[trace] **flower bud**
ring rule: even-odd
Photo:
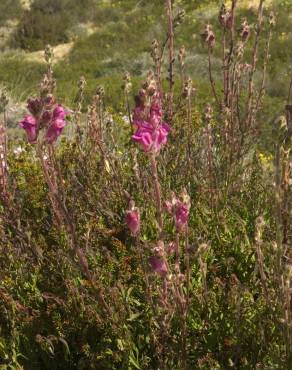
[[[149,262],[153,271],[160,275],[162,277],[164,277],[167,273],[168,269],[166,264],[165,261],[157,257],[153,256],[152,255],[149,259]]]
[[[37,98],[35,99],[29,98],[27,102],[27,107],[30,112],[33,116],[36,116],[41,112],[42,108],[42,104],[41,100]]]
[[[140,229],[140,216],[139,209],[135,207],[134,203],[132,200],[130,203],[130,208],[126,213],[126,223],[128,227],[133,235],[137,235],[139,233]]]

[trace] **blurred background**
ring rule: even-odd
[[[8,90],[10,97],[10,127],[16,127],[17,116],[22,114],[27,96],[37,94],[39,82],[44,71],[43,50],[47,43],[54,46],[55,63],[54,71],[58,82],[57,95],[67,106],[73,103],[77,90],[77,83],[81,75],[87,79],[86,95],[88,100],[98,84],[105,87],[107,104],[117,111],[122,109],[123,102],[121,90],[122,76],[126,70],[133,76],[134,92],[141,80],[153,65],[149,53],[152,40],[156,38],[161,44],[166,38],[166,29],[163,0],[0,0],[0,89],[4,87]],[[184,0],[175,0],[174,5],[174,14],[183,9],[187,12],[183,22],[176,30],[176,49],[183,45],[187,48],[186,72],[193,78],[197,91],[198,104],[211,98],[206,61],[206,50],[201,43],[200,34],[206,23],[210,22],[215,32],[219,30],[218,11],[222,1]],[[288,90],[288,75],[291,70],[292,50],[292,0],[267,0],[265,14],[267,18],[270,10],[275,12],[276,22],[271,45],[271,57],[268,69],[266,105],[263,114],[263,120],[270,121],[283,109],[283,102]],[[240,0],[239,5],[240,10],[236,20],[238,27],[245,16],[251,24],[255,19],[258,0]],[[219,39],[212,58],[215,81],[221,78],[220,62],[221,52]]]

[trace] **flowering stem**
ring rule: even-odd
[[[183,330],[182,335],[183,339],[182,346],[182,361],[183,369],[187,369],[187,350],[186,345],[187,345],[186,341],[187,337],[187,319],[189,307],[189,303],[190,281],[190,272],[189,253],[189,249],[188,228],[188,224],[186,227],[186,236],[185,253],[186,275],[186,298],[184,310]]]
[[[125,93],[125,97],[127,110],[130,126],[132,127],[132,119],[130,106],[128,93],[126,91]]]
[[[150,159],[151,157],[151,168],[153,176],[154,182],[155,195],[156,199],[157,215],[157,219],[160,233],[162,232],[163,228],[162,210],[161,191],[160,185],[158,177],[157,166],[157,162],[155,153],[152,153]]]
[[[44,159],[44,155],[42,147],[42,144],[39,140],[37,147],[37,154],[41,162],[42,168],[49,190],[50,197],[53,208],[57,216],[59,221],[64,224],[67,235],[69,238],[73,254],[77,257],[79,265],[90,284],[97,290],[98,299],[107,314],[112,311],[111,310],[105,301],[100,288],[97,287],[93,279],[88,267],[88,263],[86,257],[81,249],[78,247],[76,234],[74,225],[70,217],[69,213],[58,192],[58,186],[55,178],[55,171],[53,170],[51,175],[48,167]],[[53,176],[53,179],[50,177]]]
[[[209,46],[208,51],[208,65],[209,79],[211,86],[213,95],[215,99],[218,106],[219,109],[221,105],[215,88],[215,84],[212,73],[211,55],[211,49]]]
[[[256,69],[258,52],[259,42],[263,17],[263,6],[264,0],[261,0],[259,4],[258,11],[258,22],[256,26],[256,35],[254,44],[253,49],[252,61],[252,65],[249,78],[248,88],[247,109],[247,116],[245,124],[247,128],[249,128],[252,122],[253,117],[254,113],[254,110],[252,106],[254,94],[254,77]]]

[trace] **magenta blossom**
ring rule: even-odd
[[[66,116],[69,115],[69,112],[65,110],[65,109],[62,105],[58,105],[53,111],[52,120],[47,130],[45,135],[46,139],[46,141],[50,144],[54,143],[61,134],[63,130],[67,123],[65,119]]]
[[[172,195],[172,199],[169,201],[165,201],[163,206],[166,213],[172,215],[175,225],[177,232],[181,232],[184,231],[188,223],[190,207],[191,207],[190,197],[187,193],[186,189],[184,189],[181,193],[179,199],[173,192]]]
[[[51,144],[54,143],[61,134],[67,122],[65,120],[61,119],[56,119],[52,121],[46,132],[45,136],[47,143]]]
[[[174,219],[175,217],[175,224],[177,231],[179,231],[180,232],[184,230],[188,222],[189,213],[189,209],[187,205],[180,201],[177,201],[175,208]]]
[[[167,123],[162,122],[162,118],[163,114],[159,100],[153,101],[151,106],[147,108],[138,100],[136,107],[133,114],[133,124],[136,129],[136,131],[132,137],[134,141],[139,143],[145,152],[151,152],[158,153],[160,150],[162,145],[166,144],[170,128]]]
[[[61,105],[59,105],[54,109],[53,114],[53,120],[62,119],[64,119],[68,114],[69,116],[69,112],[65,110],[65,108]]]
[[[148,152],[152,150],[155,152],[159,152],[162,145],[166,144],[168,134],[170,130],[169,125],[165,123],[155,126],[148,122],[144,121],[144,122],[139,123],[137,130],[132,137],[132,139],[140,144],[145,152]]]
[[[126,212],[126,223],[128,227],[133,235],[137,235],[137,234],[140,230],[140,214],[138,209],[133,209]]]
[[[167,274],[168,269],[165,261],[157,257],[153,256],[152,255],[149,259],[149,260],[152,270],[158,274],[163,277]]]
[[[37,121],[34,117],[30,115],[26,115],[23,119],[19,124],[19,126],[25,130],[28,138],[28,141],[31,143],[35,142],[37,138]]]

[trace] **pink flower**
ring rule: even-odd
[[[53,120],[56,120],[61,119],[63,120],[68,114],[69,116],[69,112],[65,110],[65,108],[61,105],[59,105],[54,109],[53,114]]]
[[[65,109],[62,105],[58,105],[53,111],[52,119],[51,123],[48,128],[45,135],[46,139],[46,141],[50,144],[54,143],[61,134],[63,130],[67,123],[65,119],[66,116],[69,115],[69,112],[65,110]]]
[[[140,230],[140,214],[138,209],[134,207],[132,209],[126,212],[126,222],[128,227],[132,233],[133,235],[137,235],[137,234]]]
[[[34,117],[30,115],[26,115],[23,119],[19,124],[21,128],[23,128],[26,132],[28,139],[28,140],[30,143],[34,143],[36,141],[37,137],[37,121]]]
[[[64,119],[54,119],[51,123],[47,130],[45,135],[46,141],[50,144],[54,143],[61,134],[63,130],[67,123]]]
[[[189,216],[189,212],[191,205],[190,197],[189,196],[185,188],[181,193],[179,198],[178,199],[174,193],[172,193],[172,197],[171,201],[165,201],[164,204],[164,208],[167,213],[172,214],[176,228],[177,232],[181,232],[184,231],[188,223]]]
[[[140,144],[145,152],[149,152],[151,149],[155,152],[159,152],[162,145],[166,144],[167,140],[168,132],[169,134],[170,129],[168,124],[164,123],[156,127],[145,121],[140,123],[135,133],[132,137],[132,139]]]
[[[180,232],[184,230],[188,222],[189,213],[189,209],[188,206],[180,201],[177,201],[175,208],[175,215],[174,213],[175,221],[175,225],[178,231]]]
[[[143,104],[136,102],[136,108],[134,109],[133,120],[133,124],[136,129],[135,133],[132,137],[133,140],[139,143],[144,151],[147,152],[152,151],[156,153],[160,151],[162,145],[166,144],[168,135],[170,128],[167,123],[162,122],[162,115],[163,115],[160,103],[157,99],[152,104],[149,111],[145,108]]]
[[[166,275],[168,270],[165,261],[157,257],[153,256],[152,255],[149,259],[149,260],[152,270],[158,274],[163,277]]]
[[[148,122],[139,122],[139,124],[136,120],[137,130],[135,133],[132,137],[132,139],[140,144],[145,152],[149,152],[153,144],[152,133],[153,129],[152,128],[149,124]]]

